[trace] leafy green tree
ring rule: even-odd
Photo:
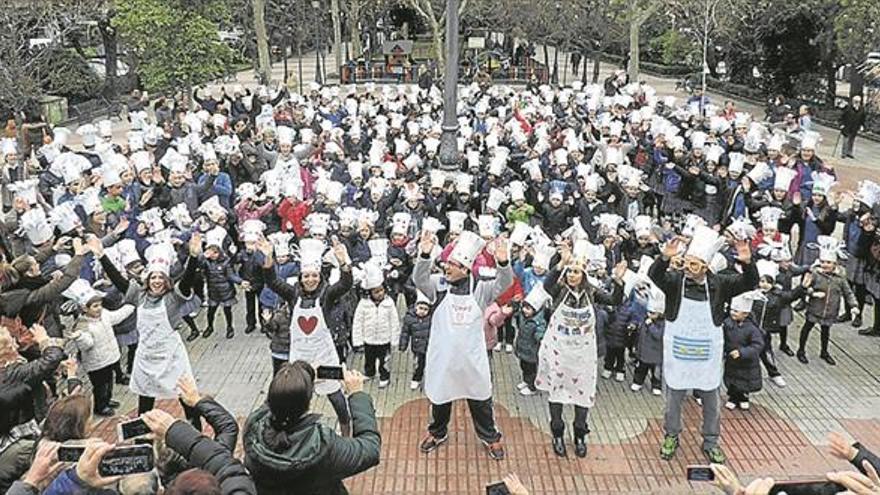
[[[227,72],[233,60],[233,51],[218,38],[218,23],[227,10],[222,2],[205,0],[197,1],[173,0],[116,0],[116,14],[111,21],[124,45],[129,47],[136,64],[136,69],[146,89],[185,88],[220,76]]]

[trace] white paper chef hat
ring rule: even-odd
[[[729,153],[729,158],[728,169],[730,173],[741,173],[743,170],[745,162],[745,156],[741,153],[735,152]]]
[[[513,230],[510,236],[510,241],[512,245],[521,246],[525,245],[526,242],[532,231],[532,229],[527,223],[521,222],[516,222]]]
[[[460,233],[464,230],[465,222],[467,218],[467,214],[463,212],[457,211],[447,211],[447,217],[449,221],[449,233]]]
[[[756,267],[758,271],[760,277],[768,276],[774,282],[779,272],[779,268],[776,262],[769,260],[765,259],[761,259],[756,262]]]
[[[18,155],[17,140],[9,138],[0,140],[0,152],[3,156],[10,155]]]
[[[760,185],[764,181],[772,177],[773,173],[769,166],[766,162],[757,162],[751,170],[747,173],[747,177],[751,180],[753,184]]]
[[[602,213],[594,220],[594,224],[598,226],[598,230],[599,236],[603,237],[613,235],[615,235],[619,226],[624,220],[620,215],[609,213]]]
[[[75,202],[69,201],[58,205],[50,211],[49,217],[51,218],[53,224],[57,227],[61,234],[67,234],[76,228],[82,226],[81,221],[75,210]]]
[[[756,234],[756,230],[749,219],[744,217],[736,218],[727,226],[726,230],[732,234],[735,239],[740,240],[748,240],[753,238]]]
[[[816,150],[819,142],[821,140],[821,136],[819,133],[812,131],[808,131],[804,133],[801,142],[801,150]]]
[[[103,298],[105,294],[92,288],[88,281],[81,279],[76,279],[68,288],[62,292],[63,296],[76,302],[80,307],[84,307],[93,300]]]
[[[323,241],[316,239],[307,238],[299,240],[298,247],[298,253],[301,269],[301,271],[320,271],[322,265],[322,261],[325,248]]]
[[[544,270],[549,269],[550,262],[556,252],[556,248],[551,244],[542,244],[540,245],[535,245],[532,263],[533,268],[538,268]]]
[[[486,208],[494,211],[498,211],[503,203],[507,200],[506,195],[503,190],[496,188],[491,188],[486,202]]]
[[[307,224],[309,233],[313,236],[318,235],[326,236],[330,226],[330,215],[325,213],[311,213],[306,218],[306,224]]]
[[[650,235],[652,229],[654,224],[652,216],[646,215],[637,215],[632,221],[633,229],[637,237],[647,236]]]
[[[140,151],[131,155],[130,160],[135,169],[136,173],[140,174],[139,173],[145,170],[149,170],[152,166],[152,159],[150,154],[146,151]]]
[[[410,224],[413,216],[406,212],[398,212],[393,214],[392,221],[392,228],[391,233],[394,234],[407,235],[409,231]]]
[[[82,137],[82,142],[83,146],[88,147],[94,146],[95,144],[98,131],[96,127],[92,124],[85,124],[76,129],[76,134]]]
[[[262,238],[266,227],[265,223],[257,219],[248,219],[241,226],[241,237],[244,242],[255,242]]]
[[[176,259],[176,253],[172,245],[168,243],[163,242],[152,244],[145,250],[146,266],[145,273],[161,273],[169,276],[171,267]]]
[[[783,210],[777,207],[769,206],[763,206],[759,212],[761,225],[763,229],[778,229],[778,222],[784,213]]]
[[[363,275],[362,274],[361,287],[365,290],[369,290],[380,287],[384,284],[384,275],[382,267],[376,262],[371,259],[362,265]]]
[[[812,190],[813,194],[821,194],[827,196],[830,192],[833,186],[836,185],[837,181],[835,177],[829,174],[822,172],[817,172],[813,171],[811,175],[813,179],[813,185]]]
[[[817,237],[816,243],[809,243],[808,247],[819,250],[819,261],[831,261],[835,262],[841,259],[846,259],[847,256],[844,243],[839,239],[832,236],[821,235]]]
[[[657,286],[652,283],[648,295],[648,299],[647,310],[650,312],[661,313],[665,313],[666,301],[666,294]]]
[[[525,184],[520,181],[512,181],[508,186],[508,190],[510,194],[511,201],[519,201],[525,199]]]
[[[773,188],[777,190],[788,191],[790,185],[798,173],[793,169],[785,167],[776,167],[775,172],[774,184]]]
[[[21,226],[29,240],[33,245],[38,246],[45,243],[51,239],[53,235],[54,227],[47,217],[44,211],[40,208],[31,208],[22,215],[19,220]]]
[[[702,225],[705,226],[707,222],[702,218],[695,214],[692,213],[685,216],[684,221],[681,228],[681,235],[689,237],[693,237],[695,231],[697,227]]]
[[[766,301],[767,297],[758,289],[742,293],[734,297],[731,302],[731,310],[742,312],[751,312],[754,301]]]
[[[9,190],[13,192],[15,198],[20,198],[30,205],[35,205],[38,201],[38,187],[39,179],[28,179],[26,180],[18,181],[13,183],[8,186]]]
[[[692,256],[708,264],[725,243],[725,239],[712,229],[703,225],[699,225],[694,230],[693,237],[687,248],[686,256]]]
[[[467,174],[461,173],[456,176],[456,190],[459,194],[470,193],[473,180],[473,176]]]
[[[132,239],[127,238],[121,240],[114,245],[118,255],[118,259],[123,269],[134,262],[140,262],[141,260],[140,256],[136,248],[136,242]]]
[[[858,189],[855,198],[858,201],[869,207],[872,207],[880,201],[880,185],[870,180],[863,180],[858,182]]]
[[[494,237],[497,233],[499,221],[497,216],[492,215],[480,215],[478,218],[479,235],[484,238]]]
[[[485,242],[480,236],[469,231],[462,231],[456,240],[455,245],[449,255],[448,259],[461,265],[466,269],[470,270],[474,262],[477,255],[483,249]]]
[[[524,299],[524,304],[527,304],[537,311],[542,310],[546,304],[550,301],[551,297],[544,288],[542,284],[538,283],[529,292]]]
[[[100,190],[96,187],[91,187],[86,189],[75,198],[76,203],[82,207],[86,215],[91,215],[103,209],[100,196]]]

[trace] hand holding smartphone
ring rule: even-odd
[[[316,376],[318,379],[337,380],[344,380],[344,372],[342,366],[318,366],[316,372]]]
[[[132,445],[128,446],[115,447],[103,456],[98,467],[98,473],[104,477],[142,473],[152,471],[155,463],[153,445]],[[82,444],[68,444],[59,446],[58,453],[58,461],[78,463],[87,448]]]
[[[686,468],[688,482],[689,481],[704,482],[710,482],[715,480],[715,474],[711,467],[707,465],[691,465]]]
[[[123,442],[135,438],[144,436],[153,433],[141,417],[139,417],[132,420],[118,423],[117,428],[117,437],[120,442]]]

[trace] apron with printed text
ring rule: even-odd
[[[664,335],[663,374],[667,387],[678,390],[692,389],[712,392],[720,386],[723,372],[722,360],[723,352],[723,332],[713,321],[707,286],[703,283],[707,296],[705,301],[690,300],[684,297],[684,284],[682,284],[681,304],[677,319],[666,323]]]

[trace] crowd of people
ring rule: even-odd
[[[692,395],[702,406],[702,450],[710,463],[722,464],[721,408],[747,410],[766,377],[777,387],[786,387],[776,356],[783,353],[807,365],[809,334],[818,325],[822,365],[835,366],[829,343],[833,327],[849,321],[864,336],[880,336],[880,186],[866,179],[853,191],[837,190],[837,171],[817,155],[818,133],[805,131],[796,140],[743,112],[658,96],[650,86],[620,79],[601,85],[511,87],[475,84],[460,88],[456,163],[440,161],[442,96],[436,86],[310,86],[304,95],[267,87],[223,89],[149,103],[134,95],[126,140],[115,140],[110,120],[78,127],[75,147],[66,128],[54,127],[33,156],[20,154],[15,141],[3,141],[3,208],[0,277],[0,487],[14,493],[65,493],[86,486],[114,487],[121,493],[144,493],[161,484],[168,493],[291,493],[345,493],[342,479],[378,464],[381,441],[371,400],[362,390],[364,379],[388,387],[394,350],[414,353],[410,384],[430,400],[432,420],[418,446],[426,454],[446,444],[453,402],[466,399],[477,435],[493,460],[506,458],[503,433],[495,422],[491,362],[495,353],[513,353],[520,363],[519,395],[546,397],[555,455],[587,457],[590,409],[596,404],[598,379],[628,382],[631,393],[651,393],[666,402],[661,458],[672,459],[679,447],[683,402]],[[234,338],[241,326],[248,339],[265,335],[274,374],[264,406],[250,414],[243,428],[244,459],[232,456],[239,429],[223,405],[197,394],[185,340]],[[92,415],[115,417],[114,383],[127,385],[138,398],[138,411],[155,435],[158,468],[148,476],[101,478],[95,467],[111,446],[94,440],[74,467],[51,462],[59,443],[88,438]],[[338,434],[308,412],[313,393],[327,397],[338,419]],[[363,374],[347,370],[344,380],[319,378],[315,369],[353,363],[352,353],[363,353]],[[179,399],[187,421],[178,421],[154,407],[156,399]],[[795,312],[804,314],[795,342],[788,345]],[[565,406],[573,406],[570,444],[566,440]],[[213,333],[221,310],[226,333]],[[213,427],[213,438],[201,433],[203,419]],[[244,321],[232,310],[244,298]],[[862,317],[869,302],[874,315]]]

